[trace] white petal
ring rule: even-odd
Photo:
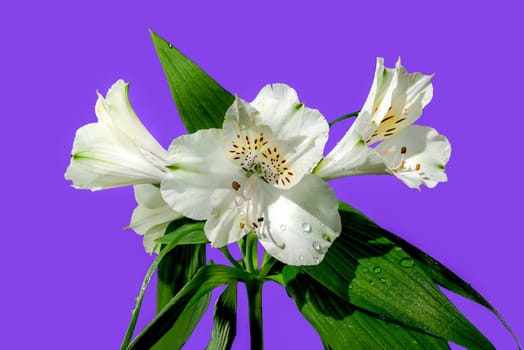
[[[354,132],[352,131],[347,133],[328,155],[322,160],[314,171],[315,174],[326,180],[348,176],[370,174],[382,174],[386,173],[386,167],[381,157],[377,154],[375,150],[367,146],[364,141]]]
[[[129,227],[139,234],[144,235],[143,243],[147,253],[158,252],[159,245],[154,240],[164,234],[168,224],[174,220],[181,218],[181,214],[174,211],[165,203],[161,195],[158,187],[148,184],[134,186],[135,195],[138,205],[133,212]]]
[[[261,123],[270,127],[276,137],[280,140],[286,140],[295,146],[294,153],[300,154],[298,158],[310,167],[314,166],[321,158],[324,146],[327,140],[329,130],[329,126],[325,118],[318,110],[309,108],[299,101],[296,91],[287,85],[283,84],[272,84],[264,87],[251,104],[254,107],[259,111]]]
[[[159,254],[161,245],[156,240],[164,235],[166,230],[169,223],[165,223],[153,227],[144,234],[143,241],[143,245],[146,252],[150,254],[154,253]]]
[[[243,208],[235,203],[236,192],[231,189],[216,189],[209,199],[210,205],[212,209],[204,228],[207,237],[213,247],[222,247],[230,243],[237,241],[245,235],[247,231],[244,227],[242,223],[245,219],[246,213]]]
[[[108,91],[105,98],[99,94],[95,109],[99,122],[109,125],[114,128],[119,130],[126,135],[137,145],[141,148],[156,155],[164,155],[166,151],[153,137],[140,121],[132,107],[129,100],[128,95],[129,84],[121,80],[117,80]]]
[[[267,85],[259,94],[252,105],[238,98],[226,113],[224,125],[224,135],[228,136],[238,149],[247,149],[246,153],[237,155],[233,153],[232,158],[241,158],[237,161],[244,167],[246,162],[245,157],[255,157],[264,170],[266,180],[275,186],[288,189],[298,183],[304,174],[310,173],[321,157],[328,133],[329,127],[324,117],[316,110],[307,108],[298,101],[295,91],[286,85],[281,84]],[[258,140],[262,141],[255,145]]]
[[[321,179],[314,175],[310,174],[303,177],[302,181],[291,189],[281,190],[263,183],[257,203],[264,213],[264,229],[259,235],[259,239],[268,253],[284,263],[294,265],[316,265],[322,260],[327,250],[341,230],[341,223],[338,211],[338,202],[331,188]]]
[[[376,147],[377,152],[381,153],[386,164],[392,173],[409,187],[419,189],[421,183],[430,188],[435,187],[437,183],[447,181],[447,176],[445,173],[445,167],[450,157],[451,147],[447,138],[439,134],[434,128],[419,126],[411,126],[402,132],[391,138],[384,141]]]
[[[65,178],[73,181],[73,186],[78,188],[95,190],[114,187],[145,183],[159,183],[165,174],[162,168],[154,164],[148,159],[148,155],[124,134],[120,131],[104,124],[97,123],[86,125],[77,130],[74,142],[70,164],[65,174]]]
[[[224,141],[221,129],[204,129],[189,135],[184,135],[175,139],[169,149],[169,156],[168,161],[171,165],[167,175],[161,184],[161,194],[170,207],[186,216],[196,220],[207,219],[211,212],[210,199],[211,195],[216,189],[223,188],[228,189],[232,187],[232,182],[245,177],[241,169],[228,158],[227,152],[224,148]]]

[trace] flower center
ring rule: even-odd
[[[276,145],[270,143],[266,138],[263,132],[258,133],[237,133],[235,138],[232,143],[229,153],[234,161],[238,163],[243,170],[250,176],[256,174],[267,182],[276,185],[280,187],[284,187],[292,183],[294,174],[287,166],[287,161]]]
[[[406,108],[399,117],[394,113],[392,113],[392,107],[390,107],[386,116],[381,121],[378,127],[376,123],[372,124],[376,127],[374,131],[366,140],[366,144],[372,144],[378,141],[392,136],[402,129],[405,123],[407,112]]]
[[[393,155],[391,164],[393,165],[390,168],[392,172],[397,173],[415,172],[420,172],[420,175],[424,175],[424,173],[420,171],[421,167],[420,163],[414,163],[410,162],[406,159],[407,147],[403,146],[400,149],[400,153]],[[392,145],[392,147],[380,153],[382,156],[386,156],[396,151],[396,147]]]

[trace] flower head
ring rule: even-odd
[[[340,232],[340,220],[337,209],[338,203],[330,187],[322,179],[310,173],[321,157],[328,133],[328,125],[323,116],[316,110],[305,107],[298,99],[295,91],[287,85],[276,84],[264,87],[252,103],[247,103],[238,97],[226,113],[223,128],[202,130],[175,139],[169,149],[169,173],[161,184],[162,195],[168,204],[175,210],[193,219],[206,220],[205,231],[213,246],[220,247],[238,240],[249,232],[256,233],[262,244],[271,255],[286,263],[296,265],[320,263],[327,249]]]
[[[77,130],[72,152],[71,160],[65,174],[65,178],[72,181],[75,188],[96,190],[129,185],[134,185],[135,195],[138,205],[134,211],[131,220],[130,227],[139,234],[144,235],[144,248],[148,253],[157,252],[159,248],[154,239],[163,235],[168,224],[172,221],[181,217],[179,213],[174,212],[162,199],[159,188],[151,184],[159,184],[166,174],[167,152],[153,137],[139,120],[130,104],[128,97],[128,84],[119,79],[108,91],[105,98],[99,94],[95,109],[99,122],[86,125]]]
[[[398,59],[394,69],[384,67],[382,58],[378,58],[374,80],[368,97],[357,118],[349,130],[335,147],[320,163],[314,172],[325,179],[364,174],[393,174],[411,188],[418,188],[422,183],[429,187],[434,187],[437,183],[448,180],[444,170],[450,155],[450,146],[448,140],[431,128],[410,125],[420,117],[424,108],[431,100],[433,93],[431,82],[432,76],[419,73],[408,74]],[[376,144],[375,148],[370,147]]]
[[[138,204],[133,213],[129,227],[139,234],[144,235],[143,244],[147,253],[158,253],[160,249],[160,245],[155,240],[164,235],[167,227],[171,222],[182,217],[182,215],[174,211],[166,204],[161,195],[159,187],[149,184],[134,185],[135,198]]]
[[[130,104],[128,97],[128,85],[119,79],[108,91],[105,98],[99,94],[95,110],[99,122],[85,125],[77,130],[71,155],[71,160],[65,174],[65,178],[72,181],[75,188],[96,190],[107,188],[146,183],[160,183],[165,174],[165,168],[167,152],[153,137],[141,123]]]

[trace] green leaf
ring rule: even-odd
[[[188,223],[188,225],[186,225],[181,229],[189,231],[178,241],[178,245],[187,244],[204,244],[209,242],[205,235],[204,228],[204,222],[195,222],[191,220],[187,219],[181,219]],[[180,234],[177,229],[174,229],[170,226],[167,227],[166,234],[155,240],[155,241],[159,243],[168,244],[174,239],[179,239],[176,237]]]
[[[178,246],[166,255],[160,263],[158,269],[157,298],[157,314],[168,303],[206,262],[206,248],[204,244],[192,245],[181,245],[203,234],[203,224],[186,218],[171,222],[166,231],[176,240],[178,240],[176,232],[182,232],[183,236],[178,242]],[[153,350],[176,349],[181,349],[202,317],[209,303],[210,295],[207,295],[194,305],[185,313],[181,317],[180,322],[177,322],[152,348]]]
[[[341,215],[343,227],[342,232],[331,247],[320,265],[300,268],[300,269],[342,298],[346,300],[349,294],[349,302],[360,309],[370,312],[382,318],[456,343],[473,349],[493,349],[491,343],[463,316],[438,288],[422,266],[401,248],[397,246],[380,231],[360,224],[361,219],[355,216],[355,211],[350,212],[342,210]]]
[[[175,256],[181,255],[194,257],[195,255],[187,251],[187,247],[177,247],[179,243],[184,241],[184,237],[192,235],[194,231],[201,230],[200,224],[188,223],[184,223],[172,231],[172,239],[169,244],[162,249],[151,265],[146,274],[136,301],[136,305],[132,313],[132,317],[120,349],[126,349],[132,337],[136,324],[141,307],[145,291],[149,283],[154,272],[165,257],[175,250]],[[195,248],[198,249],[199,263],[202,263],[202,248]],[[179,275],[184,279],[191,277],[179,271]],[[186,254],[177,254],[177,248],[182,248]],[[191,265],[193,270],[196,268],[196,263],[195,265]],[[164,299],[164,297],[160,294],[159,299]],[[163,288],[161,294],[166,292]],[[159,278],[159,283],[161,283],[162,278]],[[200,246],[188,246],[193,248]],[[205,245],[204,247],[204,255],[205,253]],[[173,290],[169,293],[173,294]],[[205,255],[204,257],[204,264],[205,262]],[[191,272],[186,270],[185,272]]]
[[[406,241],[392,233],[383,229],[360,212],[345,203],[341,203],[339,209],[344,212],[347,220],[358,224],[368,230],[377,231],[396,245],[400,247],[415,260],[420,267],[423,268],[430,278],[436,283],[445,288],[471,300],[489,309],[501,322],[508,331],[513,337],[519,349],[523,348],[515,334],[496,309],[477,291],[468,283],[454,273],[441,263]]]
[[[377,316],[355,307],[348,302],[332,292],[310,277],[303,273],[299,273],[297,268],[288,266],[284,268],[283,275],[288,294],[292,297],[300,311],[311,324],[319,334],[326,349],[340,350],[351,349],[405,349],[409,348],[430,349],[450,349],[446,340],[412,330],[376,317]]]
[[[236,333],[236,318],[237,296],[237,283],[233,283],[227,287],[218,299],[215,305],[214,316],[214,328],[213,328],[210,342],[207,347],[208,350],[226,350],[231,349]]]
[[[239,280],[248,281],[251,277],[247,272],[221,265],[208,265],[201,268],[194,276],[171,300],[156,316],[133,341],[128,348],[128,350],[145,350],[149,349],[178,321],[180,321],[180,316],[198,302],[201,298],[205,296],[218,286],[234,283]]]
[[[231,106],[234,100],[234,96],[227,91],[192,61],[184,55],[170,43],[151,31],[152,39],[164,71],[174,99],[180,116],[188,132],[191,133],[199,129],[214,128],[221,128],[226,110]]]

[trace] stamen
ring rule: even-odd
[[[416,172],[417,171],[420,170],[421,167],[419,163],[417,163],[415,167]]]

